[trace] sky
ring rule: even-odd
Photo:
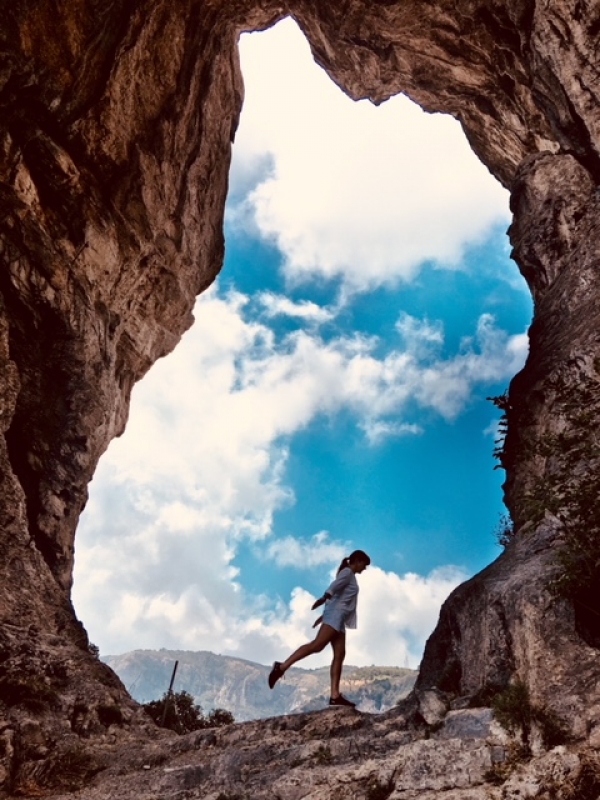
[[[504,475],[492,458],[500,413],[487,398],[503,393],[527,356],[532,299],[510,255],[508,194],[473,154],[458,122],[448,116],[427,114],[401,95],[378,106],[349,100],[313,61],[307,43],[290,19],[265,32],[242,36],[240,47],[246,95],[234,149],[226,214],[226,259],[218,280],[196,301],[195,322],[172,354],[156,363],[133,391],[128,427],[101,459],[77,533],[73,600],[77,613],[103,656],[141,649],[208,650],[265,664],[282,659],[314,635],[312,603],[329,585],[343,556],[360,547],[370,553],[372,564],[359,578],[358,630],[347,633],[347,664],[417,667],[442,605],[453,588],[485,567],[501,553],[494,534],[504,510],[501,487]],[[311,669],[330,663],[326,650],[297,665]]]

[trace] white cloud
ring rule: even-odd
[[[379,419],[377,420],[365,419],[361,426],[367,438],[368,442],[372,445],[376,445],[390,438],[399,437],[409,435],[419,435],[423,433],[424,429],[420,425],[413,423],[404,423],[392,422]]]
[[[367,101],[354,102],[344,95],[312,60],[307,42],[292,21],[287,19],[265,33],[244,35],[241,41],[242,66],[248,88],[234,151],[230,221],[255,225],[260,235],[275,242],[285,257],[285,269],[290,281],[310,280],[314,276],[341,277],[352,290],[414,278],[425,260],[434,260],[446,267],[457,268],[466,245],[482,240],[494,224],[509,222],[508,193],[494,180],[472,152],[458,122],[447,115],[428,115],[405,97],[398,95],[377,108]],[[257,181],[250,192],[249,173]]]
[[[424,358],[431,354],[437,353],[444,342],[444,333],[442,321],[431,323],[427,320],[420,320],[406,313],[402,313],[396,324],[396,329],[402,337],[407,351],[417,358]]]
[[[477,329],[474,336],[463,340],[461,352],[453,358],[445,360],[437,360],[421,368],[413,361],[410,366],[415,372],[413,383],[414,389],[414,399],[424,407],[431,407],[447,419],[453,419],[462,411],[468,401],[475,384],[479,383],[484,384],[510,379],[523,366],[528,350],[528,338],[526,334],[510,336],[496,327],[493,315],[483,314],[479,319]],[[418,330],[418,325],[414,325],[414,329]]]
[[[250,598],[242,592],[227,598],[222,588],[218,603],[211,602],[196,586],[186,586],[176,597],[164,592],[145,597],[132,593],[122,593],[117,603],[105,605],[102,611],[109,639],[118,646],[110,650],[103,649],[103,653],[127,651],[132,645],[132,633],[136,638],[135,647],[160,647],[195,650],[207,648],[220,653],[241,656],[264,664],[284,659],[299,646],[314,637],[313,623],[320,612],[310,610],[316,597],[299,587],[293,589],[288,600],[279,602],[275,608],[263,598]],[[441,605],[453,589],[469,576],[458,567],[447,567],[422,576],[411,573],[402,576],[372,565],[359,579],[358,629],[347,632],[347,663],[360,666],[373,664],[417,667],[421,659],[425,642],[435,627]],[[298,664],[308,669],[328,665],[331,655],[328,649]]]
[[[307,568],[342,560],[349,550],[349,545],[341,542],[330,541],[328,532],[321,531],[307,541],[303,541],[291,536],[282,537],[271,543],[268,547],[266,553],[267,557],[271,559],[279,566],[296,566],[302,568]]]
[[[247,299],[238,293],[219,298],[216,286],[198,299],[195,324],[171,356],[157,363],[134,393],[131,418],[124,436],[112,443],[97,472],[78,534],[74,598],[79,613],[103,653],[124,651],[138,647],[173,647],[216,650],[264,661],[304,639],[311,623],[299,589],[288,602],[246,592],[235,559],[241,540],[261,543],[272,564],[320,565],[339,562],[347,546],[319,532],[305,545],[292,537],[273,539],[274,512],[295,500],[284,478],[290,438],[321,414],[333,414],[343,409],[351,412],[374,445],[386,435],[419,434],[420,425],[404,418],[408,404],[431,408],[450,418],[461,411],[477,383],[513,374],[523,357],[522,340],[497,330],[490,316],[482,316],[477,330],[454,357],[444,360],[435,350],[444,342],[440,325],[403,317],[406,350],[390,350],[385,356],[376,355],[379,340],[357,335],[321,340],[317,332],[297,331],[279,342],[268,326],[247,319]],[[378,601],[395,633],[383,644],[360,644],[356,657],[371,663],[396,648],[414,658],[416,644],[430,631],[432,609],[454,578],[382,575]],[[414,623],[394,621],[397,606],[380,603],[382,590],[404,596]],[[416,346],[415,342],[431,343],[433,351]]]
[[[334,318],[336,312],[318,305],[311,301],[306,301],[295,302],[284,296],[274,294],[273,292],[263,292],[258,295],[258,299],[263,308],[267,318],[272,318],[278,316],[285,316],[299,319],[308,322],[312,322],[320,324],[330,321]]]
[[[411,573],[400,575],[372,565],[359,577],[360,587],[358,619],[358,630],[348,634],[349,663],[387,665],[395,665],[417,667],[423,652],[425,642],[437,623],[441,605],[454,588],[469,577],[460,567],[450,566],[434,570],[427,577]]]

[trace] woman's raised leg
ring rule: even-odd
[[[301,646],[287,659],[281,663],[281,668],[283,672],[287,671],[294,663],[312,654],[323,651],[322,650],[340,633],[327,624],[322,624],[314,640],[313,641]]]
[[[269,687],[272,688],[275,684],[292,665],[298,661],[314,653],[321,652],[334,638],[339,632],[327,624],[323,623],[313,641],[301,646],[283,662],[275,662],[268,679]]]

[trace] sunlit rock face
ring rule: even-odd
[[[240,31],[259,30],[292,13],[309,39],[315,58],[349,96],[380,101],[404,91],[427,110],[448,112],[460,120],[476,154],[512,193],[514,255],[534,294],[535,312],[528,363],[510,388],[506,451],[506,498],[519,531],[515,543],[492,567],[453,594],[429,643],[421,673],[420,690],[441,689],[451,698],[488,693],[517,678],[528,682],[535,701],[556,706],[581,736],[591,727],[598,680],[595,624],[549,594],[546,584],[560,528],[553,516],[532,510],[531,497],[540,482],[555,486],[563,475],[582,483],[596,466],[588,451],[550,452],[546,441],[578,424],[577,410],[585,406],[589,431],[597,430],[599,362],[597,325],[600,155],[600,114],[597,51],[600,9],[592,0],[414,0],[269,2],[265,0],[114,0],[110,2],[15,0],[3,8],[0,35],[0,418],[1,539],[0,544],[0,687],[1,781],[23,781],[29,765],[45,761],[51,727],[76,735],[107,730],[105,707],[118,703],[125,709],[120,730],[131,729],[138,718],[120,683],[89,654],[86,633],[75,617],[70,600],[75,530],[99,456],[125,426],[131,389],[157,359],[169,353],[192,321],[193,300],[217,275],[223,259],[222,225],[231,147],[244,97],[236,47]],[[34,703],[41,704],[45,721],[30,748],[13,746]]]

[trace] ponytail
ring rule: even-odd
[[[343,569],[348,567],[350,562],[348,557],[344,557],[341,562],[337,572],[338,576]]]
[[[354,550],[349,556],[344,558],[341,563],[338,569],[337,574],[339,574],[341,570],[348,567],[357,561],[364,561],[367,565],[371,563],[370,557],[362,550]]]

